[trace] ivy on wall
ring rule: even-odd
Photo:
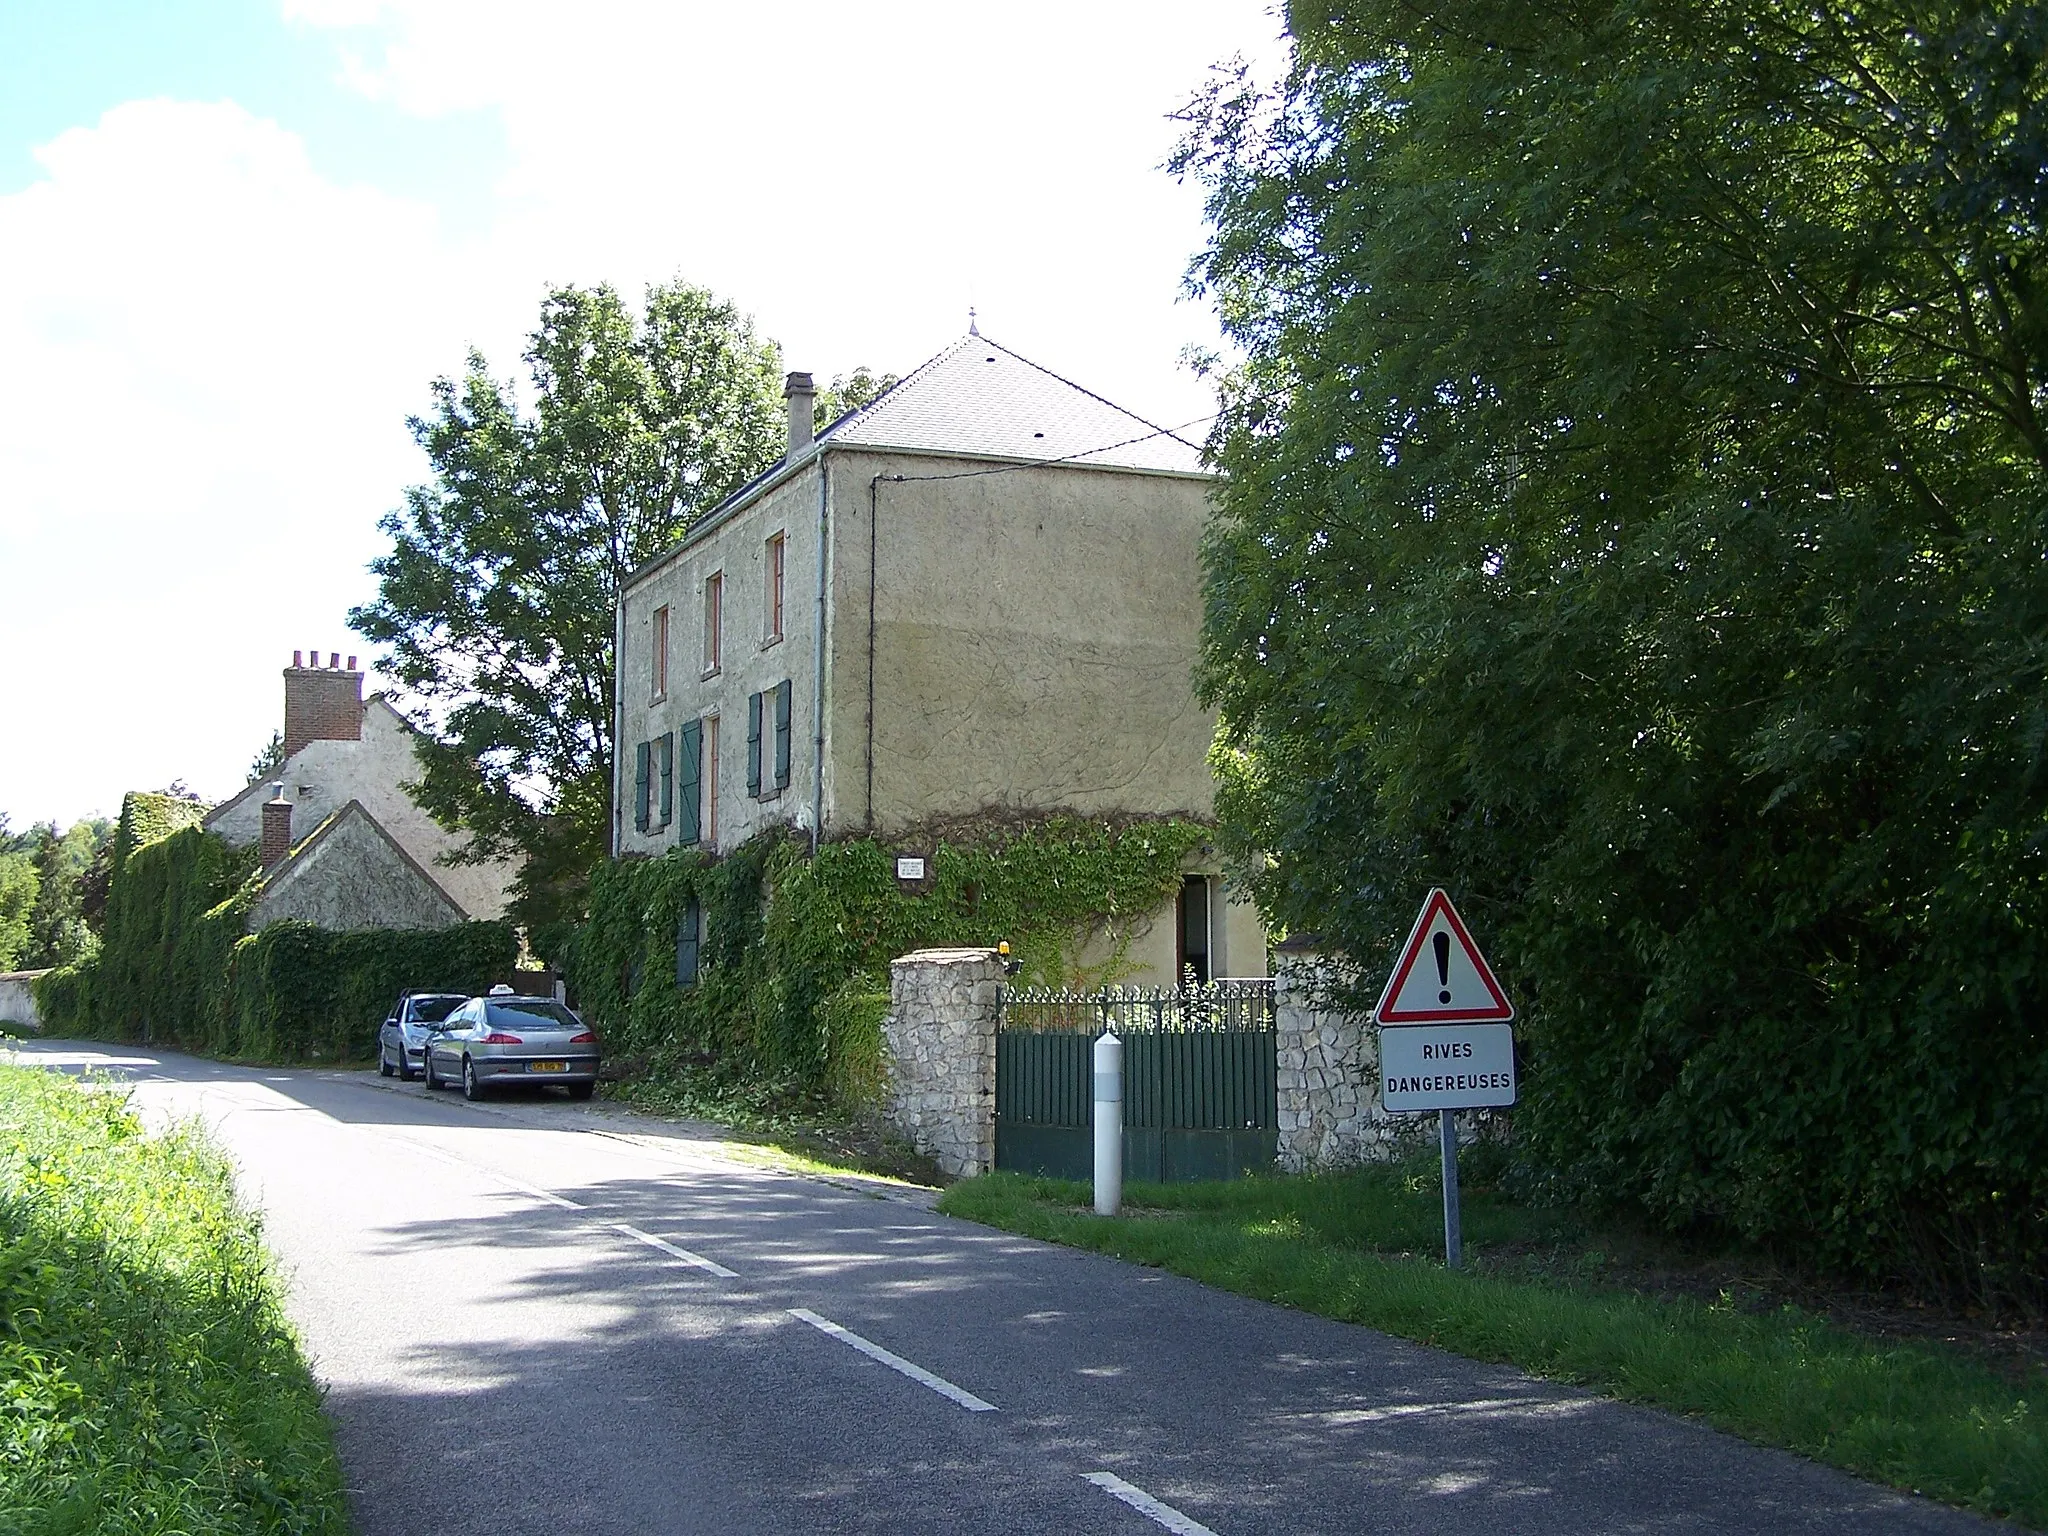
[[[890,846],[866,839],[824,844],[812,856],[804,843],[780,831],[764,833],[716,861],[692,850],[608,862],[593,877],[588,919],[571,943],[569,967],[580,1005],[614,1050],[662,1061],[690,1060],[832,1088],[848,1100],[872,1099],[882,1084],[881,1031],[891,959],[918,948],[1011,944],[1025,982],[1100,985],[1126,973],[1131,928],[1172,898],[1188,855],[1212,836],[1204,825],[1179,818],[1114,822],[1055,816],[1029,822],[958,824]],[[894,877],[898,848],[926,857],[927,879],[909,888]],[[678,949],[697,937],[695,980],[678,983]]]
[[[41,977],[35,988],[39,1013],[50,1031],[96,1038],[181,1044],[217,1054],[279,1061],[360,1057],[373,1050],[376,1027],[397,994],[407,987],[476,991],[510,975],[517,957],[517,937],[503,923],[473,923],[440,930],[331,933],[297,922],[272,923],[253,936],[244,931],[259,890],[254,849],[235,847],[196,825],[200,808],[168,796],[129,795],[118,826],[102,948],[93,958]]]

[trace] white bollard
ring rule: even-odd
[[[1094,1209],[1098,1215],[1115,1216],[1120,1210],[1122,1187],[1122,1131],[1123,1127],[1122,1042],[1112,1031],[1107,1031],[1094,1043],[1093,1054],[1094,1096]]]

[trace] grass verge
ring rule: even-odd
[[[148,1135],[121,1095],[39,1069],[0,1065],[0,1530],[44,1536],[202,1536],[247,1531],[342,1536],[348,1528],[341,1476],[317,1386],[300,1358],[254,1218],[236,1201],[227,1163],[196,1128]]]
[[[852,1113],[826,1094],[773,1083],[728,1081],[708,1070],[687,1067],[665,1072],[637,1072],[604,1085],[605,1098],[658,1116],[709,1121],[730,1128],[739,1138],[779,1152],[798,1171],[864,1174],[928,1187],[945,1182],[937,1166],[883,1126],[878,1116]]]
[[[1557,1279],[1447,1272],[1416,1239],[1435,1215],[1433,1191],[1419,1197],[1393,1170],[1308,1178],[1261,1178],[1220,1185],[1130,1186],[1125,1217],[1096,1218],[1085,1186],[998,1173],[957,1184],[939,1202],[948,1214],[1181,1274],[1213,1285],[1699,1418],[1753,1442],[1790,1449],[1879,1482],[2048,1529],[2048,1453],[2042,1404],[2048,1376],[2020,1382],[1978,1360],[1925,1344],[1867,1339],[1788,1306],[1757,1315],[1733,1303],[1645,1296]],[[1466,1214],[1475,1248],[1495,1233],[1526,1236],[1547,1217],[1483,1203]]]

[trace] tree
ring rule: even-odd
[[[1325,932],[1377,966],[1431,883],[1451,885],[1524,998],[1529,1070],[1517,1141],[1568,1186],[1632,1199],[1672,1221],[1712,1220],[1827,1261],[1997,1297],[2038,1289],[2048,1261],[2048,771],[2048,244],[2044,242],[2048,12],[1969,5],[1431,3],[1372,7],[1295,3],[1295,68],[1271,94],[1227,75],[1194,107],[1178,167],[1205,179],[1214,239],[1194,270],[1243,352],[1212,447],[1229,480],[1209,546],[1204,692],[1224,713],[1222,812],[1240,849],[1272,854],[1261,897],[1280,921]]]
[[[31,829],[29,851],[38,879],[37,895],[30,916],[30,943],[24,963],[30,967],[67,966],[91,953],[98,943],[85,917],[86,882],[102,849],[110,845],[114,823],[102,817],[77,821],[60,833],[53,820]]]
[[[286,758],[282,729],[273,732],[272,737],[251,761],[247,782],[254,783],[262,780],[275,773],[283,767]]]
[[[526,348],[532,405],[473,352],[462,376],[434,382],[432,412],[409,423],[434,472],[381,522],[393,548],[373,563],[378,597],[350,614],[351,626],[386,650],[379,663],[414,699],[427,732],[417,797],[445,825],[468,832],[467,857],[526,856],[515,909],[537,940],[575,910],[586,873],[607,848],[613,721],[613,613],[624,576],[680,537],[691,521],[775,460],[785,445],[779,352],[734,307],[681,282],[650,288],[638,315],[609,287],[554,289]]]
[[[900,381],[894,373],[877,374],[864,366],[858,366],[849,373],[835,376],[827,388],[816,396],[813,427],[821,432],[845,415],[865,407]]]
[[[31,855],[20,851],[0,852],[0,971],[13,970],[28,954],[32,938],[30,917],[38,894],[38,877]]]

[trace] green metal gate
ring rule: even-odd
[[[1092,1047],[1102,1030],[1113,1027],[1124,1044],[1124,1175],[1133,1180],[1180,1181],[1227,1179],[1272,1167],[1277,1145],[1277,1047],[1270,980],[1228,980],[1171,991],[1111,989],[1096,994],[1010,988],[1005,994],[996,1038],[996,1167],[1052,1177],[1088,1179],[1092,1171]]]

